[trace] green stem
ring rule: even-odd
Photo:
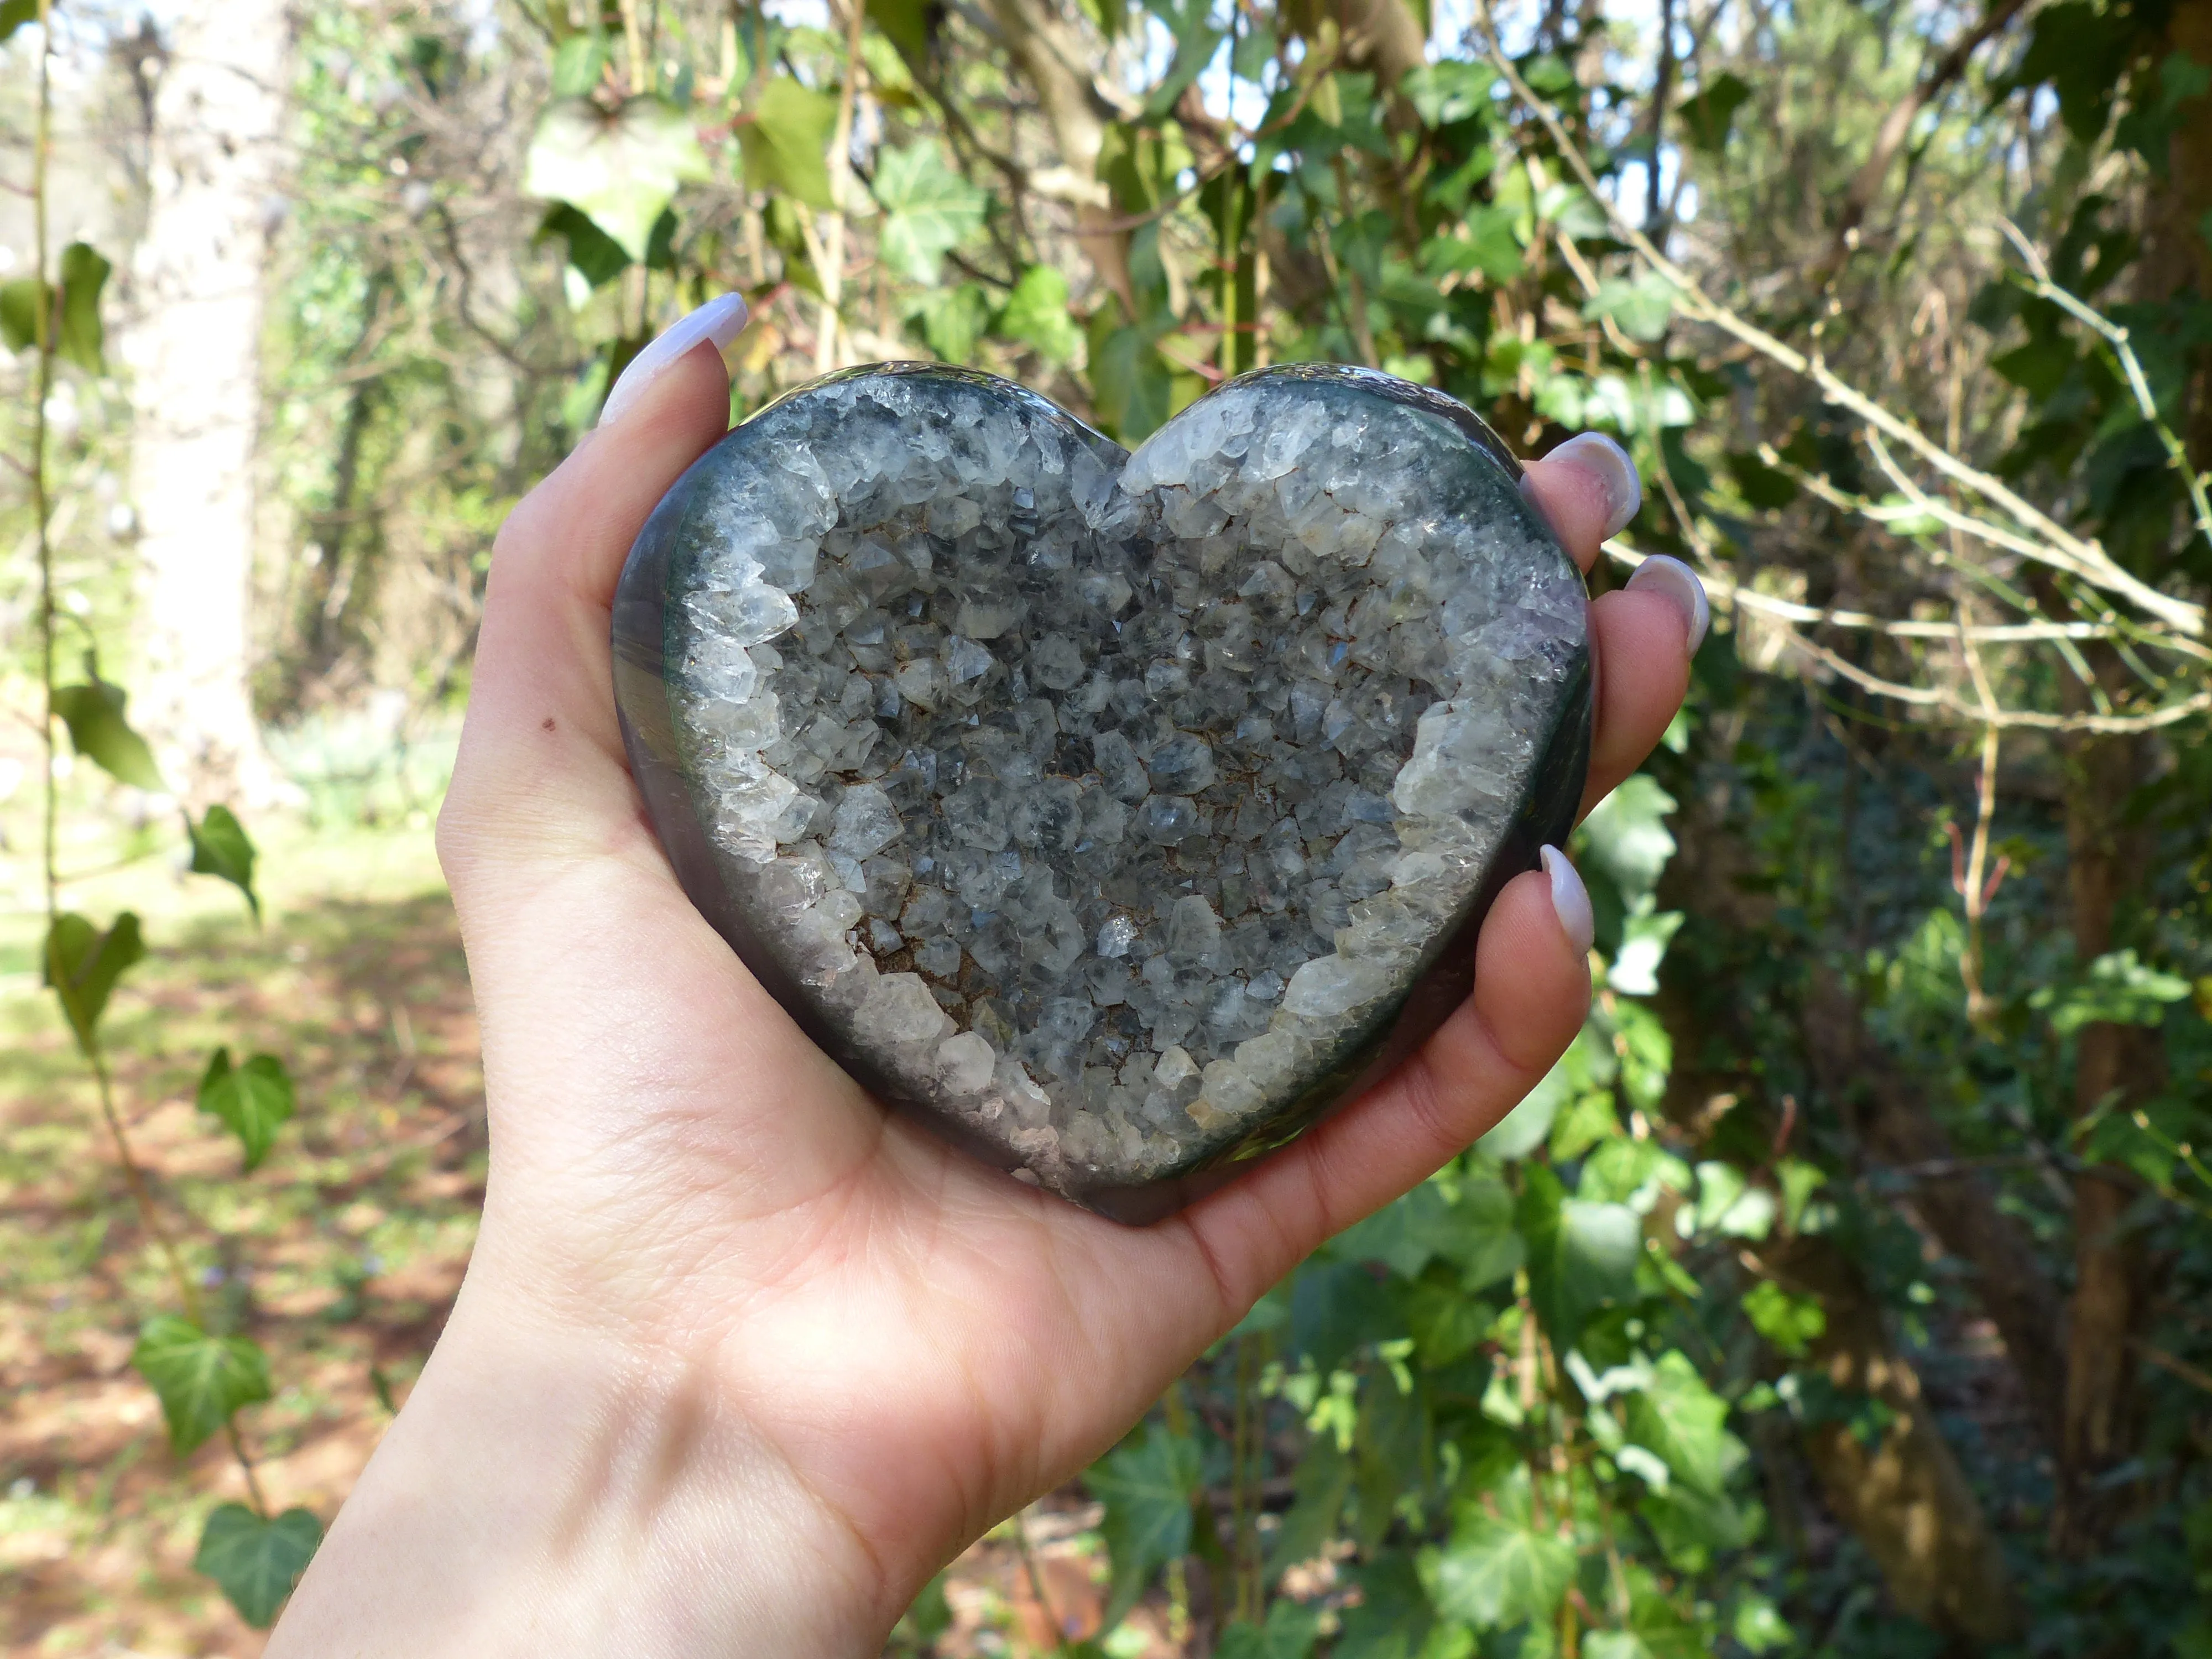
[[[40,0],[37,21],[40,33],[33,172],[34,278],[40,285],[42,302],[36,307],[37,389],[33,409],[31,476],[40,582],[39,608],[44,712],[43,725],[42,860],[46,913],[50,929],[58,913],[58,883],[57,876],[58,817],[56,794],[55,613],[50,501],[46,484],[47,405],[52,388],[55,356],[53,299],[44,289],[48,261],[47,189],[51,152],[52,0]]]
[[[89,1060],[96,1080],[100,1111],[143,1224],[157,1243],[186,1316],[196,1327],[203,1324],[200,1298],[176,1243],[161,1218],[148,1182],[137,1160],[114,1101],[112,1080],[103,1059],[95,1051]]]

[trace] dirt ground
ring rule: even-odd
[[[477,1031],[456,927],[431,854],[426,816],[400,829],[308,835],[267,850],[269,921],[257,929],[232,890],[143,857],[70,890],[71,904],[102,920],[126,904],[144,915],[150,953],[114,995],[106,1023],[120,1119],[208,1300],[210,1321],[249,1334],[269,1352],[277,1396],[244,1414],[248,1445],[270,1503],[334,1515],[435,1341],[469,1257],[483,1185],[485,1144]],[[89,1075],[34,973],[35,900],[20,878],[0,929],[0,1653],[252,1657],[264,1643],[189,1565],[205,1512],[241,1495],[242,1477],[218,1436],[180,1467],[169,1450],[155,1396],[127,1364],[138,1324],[175,1300],[127,1192]],[[975,1547],[946,1575],[940,1659],[1044,1653],[1097,1630],[1105,1569],[1094,1510],[1075,1491],[1054,1496]],[[298,1085],[300,1111],[258,1171],[241,1176],[237,1145],[193,1104],[197,1078],[216,1045],[283,1055]],[[1161,1659],[1177,1651],[1164,1606],[1147,1606],[1104,1641],[1111,1659]]]

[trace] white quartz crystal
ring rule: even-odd
[[[834,377],[757,415],[699,468],[675,559],[666,662],[689,778],[748,927],[879,1076],[1061,1188],[1158,1178],[1234,1144],[1307,1096],[1347,1049],[1378,1031],[1480,890],[1584,665],[1583,586],[1499,465],[1444,416],[1380,398],[1355,380],[1266,376],[1235,382],[1195,404],[1128,457],[1029,394],[939,373]]]

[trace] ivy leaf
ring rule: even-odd
[[[173,1448],[179,1456],[188,1455],[222,1427],[240,1407],[270,1398],[270,1380],[264,1351],[246,1337],[213,1337],[185,1318],[161,1315],[145,1323],[131,1362],[153,1388],[162,1407]]]
[[[34,349],[40,344],[42,329],[48,322],[55,328],[54,349],[59,357],[94,375],[104,374],[104,332],[99,309],[100,297],[112,267],[106,259],[88,245],[79,240],[64,249],[59,260],[59,291],[33,275],[0,286],[0,337],[14,352]]]
[[[1169,0],[1147,0],[1147,7],[1170,31],[1176,46],[1166,74],[1151,94],[1145,106],[1144,119],[1156,123],[1167,118],[1183,93],[1199,76],[1217,53],[1226,33],[1211,26],[1212,6],[1209,0],[1183,0],[1179,9]]]
[[[821,210],[832,204],[826,157],[836,117],[836,100],[784,76],[768,82],[752,111],[752,118],[737,128],[747,183]]]
[[[965,363],[970,360],[975,343],[989,323],[989,301],[978,283],[969,283],[951,288],[932,288],[923,295],[909,319],[919,323],[921,334],[936,356],[947,362]]]
[[[150,792],[161,792],[166,787],[149,744],[125,720],[126,695],[121,688],[100,679],[88,661],[88,681],[57,688],[53,695],[54,711],[68,729],[75,753],[93,761],[120,782]]]
[[[1446,1252],[1456,1228],[1453,1207],[1433,1182],[1425,1182],[1346,1231],[1333,1248],[1347,1260],[1380,1261],[1401,1278],[1416,1279],[1430,1261]]]
[[[1203,1485],[1200,1450],[1194,1439],[1156,1430],[1113,1452],[1085,1474],[1086,1486],[1104,1507],[1101,1528],[1112,1565],[1112,1590],[1103,1621],[1108,1628],[1117,1623],[1137,1601],[1157,1569],[1190,1553],[1194,1538],[1193,1505]]]
[[[1424,1553],[1421,1571],[1431,1597],[1440,1613],[1481,1629],[1504,1629],[1529,1620],[1547,1620],[1557,1607],[1572,1577],[1577,1561],[1572,1546],[1564,1540],[1479,1511],[1465,1513],[1445,1548]]]
[[[635,261],[644,262],[655,223],[683,182],[704,182],[711,174],[689,117],[673,105],[655,96],[629,98],[612,113],[583,98],[556,99],[544,111],[528,150],[524,190],[533,198],[570,204],[601,228]]]
[[[551,207],[539,226],[538,239],[557,235],[564,240],[568,252],[567,264],[594,290],[612,280],[633,263],[629,254],[590,217],[566,202]]]
[[[26,25],[35,21],[38,15],[38,0],[0,0],[0,43],[3,43]]]
[[[87,243],[78,241],[70,244],[61,253],[59,266],[61,295],[58,308],[58,355],[92,375],[104,374],[104,331],[99,307],[100,295],[112,269],[110,262]]]
[[[45,958],[45,982],[54,990],[81,1048],[88,1058],[95,1052],[94,1033],[113,988],[124,972],[143,957],[145,951],[137,916],[125,911],[105,933],[83,916],[69,912],[56,916],[48,931]]]
[[[1524,261],[1523,249],[1515,229],[1519,213],[1511,206],[1475,204],[1468,209],[1462,220],[1467,234],[1438,236],[1424,242],[1419,253],[1420,268],[1430,276],[1440,278],[1450,273],[1480,271],[1493,285],[1510,282],[1521,274]]]
[[[248,1625],[266,1629],[313,1558],[323,1535],[320,1523],[309,1510],[296,1507],[267,1520],[243,1504],[229,1503],[219,1506],[208,1516],[193,1562],[195,1570],[214,1580]]]
[[[1654,1367],[1650,1379],[1629,1402],[1626,1430],[1631,1439],[1660,1455],[1677,1480],[1704,1494],[1718,1495],[1740,1451],[1726,1427],[1728,1403],[1709,1388],[1681,1352],[1667,1353]]]
[[[1405,1659],[1425,1653],[1437,1620],[1414,1558],[1402,1551],[1384,1552],[1349,1573],[1360,1589],[1360,1601],[1341,1613],[1341,1630],[1330,1649],[1330,1659]],[[1440,1647],[1446,1653],[1462,1651],[1447,1637]]]
[[[553,55],[551,68],[551,88],[556,99],[585,98],[599,85],[610,57],[604,34],[595,29],[576,33],[560,43]]]
[[[874,194],[887,215],[879,233],[878,249],[887,265],[912,282],[927,285],[937,282],[941,259],[983,223],[988,196],[948,166],[935,143],[919,141],[902,148],[886,148],[879,155],[873,185]]]
[[[1566,1197],[1558,1177],[1547,1166],[1528,1167],[1518,1212],[1519,1226],[1528,1247],[1531,1297],[1546,1332],[1558,1348],[1571,1348],[1592,1314],[1607,1302],[1628,1296],[1633,1290],[1634,1270],[1641,1251],[1641,1225],[1636,1212],[1625,1205],[1595,1203]]]
[[[924,65],[928,53],[930,7],[925,0],[866,0],[865,14],[911,67]]]
[[[186,824],[192,850],[191,872],[213,875],[238,887],[247,901],[257,922],[261,920],[261,908],[252,880],[258,853],[238,818],[228,807],[217,804],[209,807],[198,824],[193,823],[187,814]]]
[[[44,282],[34,276],[16,279],[0,286],[0,336],[12,352],[21,352],[36,349],[40,339],[41,311],[50,297],[50,291]]]
[[[1526,1157],[1545,1142],[1559,1114],[1571,1095],[1573,1085],[1565,1059],[1553,1066],[1508,1115],[1475,1143],[1485,1154],[1501,1162],[1513,1162]]]
[[[1674,290],[1656,276],[1643,276],[1632,281],[1607,277],[1583,306],[1583,315],[1589,319],[1611,318],[1625,336],[1638,341],[1656,342],[1664,334],[1674,309]]]
[[[1752,96],[1752,88],[1744,80],[1731,72],[1723,72],[1677,106],[1676,113],[1689,135],[1692,147],[1712,155],[1724,151],[1736,112]]]
[[[1312,1437],[1292,1475],[1294,1498],[1270,1547],[1266,1565],[1266,1576],[1273,1580],[1288,1568],[1319,1556],[1335,1534],[1351,1491],[1355,1470],[1352,1459],[1338,1449],[1334,1436],[1323,1434]]]
[[[236,1135],[245,1152],[245,1170],[251,1173],[265,1158],[281,1126],[295,1114],[296,1090],[283,1062],[276,1056],[258,1053],[234,1067],[227,1046],[214,1052],[197,1091],[198,1109],[216,1116]]]
[[[1626,780],[1593,810],[1582,828],[1590,854],[1626,900],[1632,902],[1652,890],[1677,845],[1663,820],[1678,805],[1654,779],[1640,772]]]
[[[1002,337],[1032,347],[1050,364],[1059,367],[1073,361],[1082,337],[1068,306],[1068,286],[1064,274],[1042,264],[1029,268],[1017,283],[994,324],[994,331]]]
[[[1093,391],[1093,411],[1108,433],[1126,445],[1135,445],[1167,421],[1174,394],[1173,374],[1156,347],[1157,332],[1121,321],[1118,302],[1100,306],[1091,319],[1088,361]]]
[[[1216,1659],[1309,1659],[1317,1639],[1321,1609],[1281,1597],[1269,1605],[1264,1626],[1237,1620],[1223,1630],[1215,1649]]]

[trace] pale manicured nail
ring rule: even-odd
[[[602,428],[611,425],[633,405],[653,381],[702,342],[712,342],[720,351],[744,328],[750,313],[742,296],[732,292],[705,303],[676,322],[643,349],[625,368],[605,398],[597,424]]]
[[[1578,955],[1586,955],[1592,946],[1595,929],[1589,892],[1571,862],[1559,848],[1547,845],[1540,849],[1540,859],[1549,880],[1555,912],[1568,939]]]
[[[1620,444],[1602,434],[1585,431],[1557,447],[1543,458],[1546,462],[1568,462],[1583,468],[1601,480],[1608,507],[1604,538],[1614,536],[1635,518],[1643,500],[1640,480],[1633,460]]]
[[[1694,655],[1706,635],[1710,621],[1710,603],[1699,577],[1684,562],[1667,555],[1647,556],[1625,584],[1630,591],[1644,589],[1661,594],[1674,604],[1682,612],[1686,631],[1688,654]]]

